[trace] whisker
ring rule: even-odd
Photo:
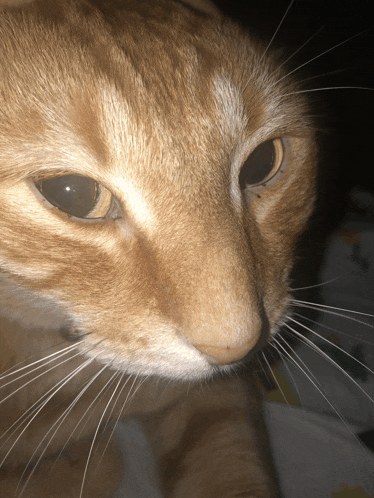
[[[338,90],[342,89],[347,90],[347,89],[362,90],[366,90],[373,91],[374,89],[374,88],[367,87],[351,86],[334,86],[332,87],[328,87],[316,88],[312,89],[300,90],[281,95],[284,97],[292,95],[300,94],[305,93],[322,91],[331,90]]]
[[[75,371],[73,371],[59,381],[51,388],[45,393],[24,412],[22,416],[17,419],[3,434],[0,439],[0,440],[17,424],[18,424],[14,431],[10,435],[0,448],[2,448],[6,443],[15,433],[24,421],[31,417],[33,413],[38,410],[38,406],[43,399],[51,392],[53,391],[71,375]],[[30,413],[27,415],[28,411]],[[23,417],[25,419],[22,421]],[[42,408],[45,406],[44,404]]]
[[[259,61],[260,64],[268,51],[278,32],[280,28],[290,9],[294,2],[294,0],[291,0],[291,1],[284,14],[275,31],[271,39],[266,48]]]
[[[287,363],[287,362],[283,356],[281,356],[282,361],[286,369],[289,376],[292,381],[294,387],[296,391],[297,396],[300,403],[301,406],[302,404],[302,396],[300,392],[296,382],[292,373]],[[273,337],[272,339],[275,340],[274,342],[278,343],[277,339]],[[274,348],[277,350],[278,354],[280,354],[277,347]]]
[[[257,361],[261,368],[263,373],[269,384],[271,384],[271,381],[269,376],[268,373],[264,367],[264,366],[259,357],[259,354],[256,354],[256,357]],[[260,352],[263,354],[263,351]]]
[[[299,370],[300,370],[322,395],[324,395],[324,391],[321,385],[318,380],[308,367],[303,361],[297,353],[296,353],[282,336],[279,336],[279,340],[280,338],[291,351],[287,351],[284,346],[280,343],[278,339],[273,338],[275,343],[283,350],[281,351],[277,349],[278,354],[282,355],[289,359],[293,364],[297,366]],[[304,368],[303,368],[297,363],[295,359],[292,355],[295,355]],[[272,343],[270,344],[275,347]],[[333,406],[331,407],[335,410]]]
[[[143,380],[139,384],[131,396],[129,397],[132,390],[137,379],[140,374],[136,374],[136,376],[130,388],[122,407],[112,429],[100,459],[98,463],[97,468],[99,466],[113,436],[120,419],[123,415],[125,406],[129,403],[139,389],[149,377],[149,375],[145,376]],[[130,378],[130,376],[126,381],[124,385],[121,389],[114,404],[114,406],[116,405],[120,395]]]
[[[147,381],[150,376],[151,375],[147,375],[143,377],[140,381],[138,385],[135,389],[131,395],[131,390],[133,387],[133,386],[139,375],[137,374],[133,384],[130,389],[128,395],[125,400],[123,404],[123,406],[121,410],[121,415],[124,413],[123,410],[124,409],[126,404],[129,404],[143,384]]]
[[[88,364],[95,360],[93,359],[89,359],[81,365],[59,382],[60,386],[56,389],[54,391],[42,404],[37,410],[35,414],[27,424],[16,439],[3,459],[0,464],[0,468],[12,450],[19,440],[20,438],[43,408],[61,388],[79,372]],[[37,448],[34,452],[26,467],[25,472],[33,457],[35,453],[40,446],[41,442]],[[21,479],[24,474],[23,472]]]
[[[287,316],[287,318],[314,335],[326,342],[340,351],[360,365],[373,375],[374,375],[374,371],[372,370],[364,363],[356,358],[352,355],[336,344],[335,344],[313,330],[302,323],[295,320],[289,316]],[[297,313],[295,314],[302,317],[300,318],[305,318]],[[317,324],[319,323],[317,322],[313,322]],[[318,348],[316,344],[314,345]],[[333,330],[335,329],[330,329]]]
[[[20,372],[37,364],[45,361],[45,360],[58,355],[57,358],[65,355],[71,350],[76,349],[79,345],[73,345],[67,347],[62,350],[58,351],[36,361],[30,364],[20,368],[13,372],[7,374],[0,377],[0,381],[19,372]],[[56,358],[48,361],[44,363],[38,367],[7,383],[0,386],[0,389],[10,384],[31,373],[56,360]]]
[[[118,395],[115,401],[112,406],[111,410],[107,418],[107,420],[103,428],[103,433],[108,425],[110,419],[111,421],[111,418],[117,402],[118,400]],[[126,374],[127,373],[123,372],[119,380],[118,379],[118,384],[120,384]],[[127,380],[127,383],[130,378],[130,376]],[[117,373],[120,374],[120,372]]]
[[[278,346],[283,350],[286,356],[307,378],[323,397],[337,415],[342,422],[346,427],[355,440],[364,448],[363,444],[358,439],[352,430],[345,418],[330,401],[327,396],[319,382],[307,366],[296,352],[292,350],[292,352],[297,358],[300,363],[304,366],[305,370],[304,370],[291,354],[291,353],[286,350],[278,340],[277,342]],[[278,337],[289,347],[288,343],[280,336]]]
[[[52,468],[53,469],[58,460],[61,456],[66,447],[71,439],[71,438],[90,409],[91,409],[95,402],[111,383],[118,374],[116,371],[111,377],[105,384],[85,411],[75,426],[75,427],[61,449]],[[97,374],[87,383],[82,387],[82,389],[69,407],[69,413],[84,393],[103,371],[103,369]],[[81,430],[83,430],[87,422],[87,420]],[[108,367],[112,364],[114,360],[110,364],[106,365]],[[61,423],[57,429],[60,427]]]
[[[333,282],[339,279],[346,274],[342,274],[330,280],[320,283],[309,286],[295,288],[291,290],[293,291],[297,291],[315,288],[324,286]]]
[[[307,378],[323,397],[333,410],[336,414],[340,420],[347,429],[349,433],[357,444],[358,444],[365,455],[370,454],[367,448],[357,436],[354,432],[345,418],[334,405],[330,402],[322,388],[318,387],[319,382],[315,377],[310,371],[309,369],[301,359],[299,355],[291,350],[292,352],[305,367],[309,371],[311,375],[308,375],[293,357],[278,343],[283,350],[286,354],[286,356]],[[289,347],[290,347],[287,343],[284,338],[280,336],[280,339]],[[313,381],[313,377],[314,378],[316,382]]]
[[[107,443],[104,449],[103,454],[98,464],[99,465],[108,447],[109,443],[113,436],[116,428],[123,413],[124,408],[127,403],[130,393],[139,375],[140,374],[136,374],[136,375],[123,404],[123,405],[118,415],[114,424],[111,432],[108,438]],[[126,380],[119,392],[117,397],[114,403],[114,407],[116,405],[124,389],[129,381],[131,377],[130,375]]]
[[[38,375],[32,379],[28,381],[4,398],[0,400],[0,405],[12,396],[25,387],[39,378],[53,370],[59,367],[63,364],[69,361],[82,354],[83,353],[79,352],[74,355],[57,364]],[[13,381],[11,381],[3,386],[1,387],[4,387],[19,379],[40,368],[41,367],[37,367],[37,368],[27,374],[25,374],[19,377]]]
[[[104,436],[104,434],[108,426],[112,419],[112,415],[117,403],[118,399],[118,394],[117,397],[113,404],[111,409],[107,417],[104,425],[102,429],[102,432],[98,445],[99,446]],[[98,468],[101,462],[109,443],[110,439],[109,440],[106,445],[101,456],[96,468]],[[120,378],[117,382],[117,385],[116,390],[121,383],[123,379],[126,374],[127,373],[123,372]],[[126,380],[128,381],[130,377]],[[120,374],[120,372],[117,373]]]
[[[356,435],[353,431],[345,418],[334,405],[330,401],[326,395],[326,394],[318,381],[307,366],[301,359],[299,355],[295,351],[291,350],[292,354],[294,354],[305,368],[307,370],[304,370],[288,351],[277,341],[277,343],[284,352],[286,357],[302,372],[323,397],[330,406],[347,429],[349,433],[353,438],[361,447],[365,454],[368,452],[367,448],[363,445],[361,441]],[[283,337],[280,336],[280,339],[289,347],[290,347]],[[284,356],[282,352],[278,350],[278,353]],[[306,374],[308,370],[309,374]],[[272,344],[273,348],[275,346]]]
[[[68,440],[65,444],[64,448],[70,439],[70,438],[84,418],[88,412],[99,398],[99,397],[104,395],[106,390],[109,389],[110,385],[120,373],[119,371],[116,371],[109,381],[107,382],[96,396],[84,413],[78,423],[77,423],[75,428]],[[78,440],[85,427],[88,422],[92,417],[92,414],[91,414],[81,428],[79,433],[78,434]],[[107,421],[103,429],[103,431],[104,431],[107,425],[108,421]],[[117,382],[120,382],[124,375],[123,373],[121,377],[121,379]],[[111,364],[113,363],[112,361]]]
[[[326,305],[318,303],[316,303],[305,301],[293,299],[293,302],[304,304],[308,304],[310,305],[317,306],[325,308],[333,309],[341,311],[345,311],[345,312],[357,314],[367,316],[374,318],[374,315],[372,314],[365,313],[343,308]]]
[[[117,389],[118,389],[119,384],[118,382],[100,418],[96,428],[90,448],[86,463],[84,472],[82,480],[81,488],[79,498],[82,498],[84,486],[85,481],[91,456],[100,426],[107,410],[114,396]],[[112,376],[114,377],[118,375],[118,372],[114,372],[116,373]]]
[[[295,51],[283,62],[277,67],[279,68],[286,64],[289,60],[290,60],[315,37],[321,32],[324,27],[325,26],[321,26],[310,38],[306,41]]]
[[[27,464],[20,478],[19,485],[21,481],[38,450],[52,430],[53,430],[58,423],[57,427],[48,441],[32,469],[20,493],[19,498],[21,498],[22,495],[36,468],[42,459],[50,443],[55,435],[70,412],[90,385],[86,385],[84,389],[78,395],[69,406],[52,425],[42,439],[34,451]],[[101,352],[101,351],[94,357],[90,358],[74,371],[64,383],[53,394],[50,398],[55,395],[57,391],[61,389],[64,385],[87,366],[92,363]],[[105,364],[93,377],[91,383],[109,366]],[[48,399],[45,403],[49,401]]]
[[[287,324],[286,326],[294,335],[298,337],[300,341],[308,345],[321,356],[327,360],[330,363],[344,374],[350,381],[354,383],[369,400],[374,404],[374,399],[359,385],[357,381],[353,378],[336,362],[328,355],[309,339],[305,337],[300,333]],[[374,373],[369,368],[368,370],[372,373]],[[352,356],[347,353],[347,354],[353,358]],[[344,350],[341,351],[345,352]]]
[[[352,338],[352,334],[349,334],[342,331],[329,326],[321,322],[319,322],[308,317],[302,315],[296,312],[292,312],[292,316],[296,316],[304,320],[306,320],[325,329],[344,336],[347,337]],[[368,341],[364,339],[361,337],[359,337],[360,342],[361,342],[365,343],[373,346],[374,342]],[[314,333],[318,335],[319,337],[323,337],[321,335],[314,331]]]
[[[19,368],[13,371],[12,370],[20,365],[21,365],[27,362],[31,359],[36,357],[40,357],[40,354],[53,348],[60,346],[65,343],[66,343],[66,340],[65,340],[52,346],[50,346],[44,349],[42,349],[36,353],[17,363],[11,367],[1,373],[0,380],[21,370],[21,368]],[[48,355],[48,356],[41,359],[38,361],[43,361],[43,359],[47,359],[52,355]],[[56,355],[57,354],[65,350],[65,349],[56,352]],[[27,366],[32,366],[32,365],[37,362],[33,362]]]
[[[141,387],[148,379],[151,375],[147,375],[141,380],[131,396],[130,395],[131,391],[135,384],[135,383],[139,376],[138,372],[135,377],[134,381],[131,386],[125,400],[119,413],[114,424],[112,431],[105,446],[103,453],[98,465],[99,465],[108,447],[109,443],[112,438],[120,419],[123,415],[125,413],[124,410],[127,404],[130,403],[133,398],[138,391]],[[122,393],[124,386],[123,386],[118,396]],[[128,381],[127,379],[125,385],[126,385]],[[117,403],[118,397],[115,403]]]
[[[266,363],[268,368],[272,375],[286,403],[289,405],[289,403],[274,373],[270,366],[270,365],[263,351],[261,351],[263,358]]]
[[[272,86],[276,85],[281,81],[297,71],[303,67],[304,67],[312,62],[342,45],[363,34],[369,31],[370,30],[365,30],[352,36],[324,51],[318,55],[310,59],[306,62],[300,65],[296,68],[290,71],[285,75],[280,78],[274,83],[273,82]],[[298,93],[300,92],[296,92],[294,93]]]
[[[339,310],[348,313],[356,314],[369,317],[374,318],[374,315],[370,314],[342,308],[325,305],[292,299],[292,303],[297,307],[302,307],[311,309],[329,314],[336,316],[342,317],[347,319],[367,326],[370,328],[374,328],[374,325],[362,321],[352,317],[348,315],[346,315],[332,311],[330,310]]]
[[[334,70],[312,76],[303,79],[298,80],[300,84],[305,82],[310,81],[315,79],[338,74],[340,74],[346,71],[346,69],[337,69],[335,70]]]
[[[164,395],[168,390],[169,386],[175,381],[172,379],[168,379],[166,385],[164,385],[163,392]],[[202,382],[206,382],[205,378],[203,381],[198,381],[199,388],[203,387],[202,386]],[[187,393],[189,392],[189,387],[191,384],[194,385],[194,383],[190,381],[189,382]],[[161,379],[157,379],[157,385],[159,384],[160,380]]]

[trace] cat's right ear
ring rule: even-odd
[[[220,17],[222,15],[221,14],[219,10],[214,4],[214,3],[209,0],[183,0],[183,3],[185,3],[203,12],[207,13],[216,17]],[[1,3],[2,0],[0,0],[0,5]]]

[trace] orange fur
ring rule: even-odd
[[[316,146],[305,97],[294,94],[298,85],[279,68],[269,52],[261,61],[265,46],[222,17],[210,2],[173,2],[168,0],[60,1],[38,0],[21,8],[4,8],[0,15],[0,100],[2,115],[0,122],[0,222],[2,237],[0,248],[0,370],[19,367],[19,362],[35,361],[71,345],[64,364],[54,368],[58,361],[37,363],[40,369],[1,389],[0,424],[4,432],[46,393],[87,360],[90,364],[60,387],[23,433],[22,425],[0,449],[1,469],[0,491],[6,497],[30,458],[44,465],[68,442],[84,446],[102,417],[116,418],[132,389],[132,376],[144,376],[144,382],[126,407],[126,414],[142,418],[154,444],[166,497],[277,497],[257,395],[246,396],[239,381],[225,381],[215,373],[227,370],[278,330],[288,305],[289,277],[297,238],[304,228],[313,207],[316,154]],[[114,195],[120,215],[102,219],[79,219],[48,204],[33,183],[63,174],[90,176]],[[261,142],[284,138],[285,168],[267,186],[240,191],[237,178],[244,161]],[[43,483],[39,478],[44,467],[36,467],[22,497],[79,496],[82,466],[73,471],[64,460]],[[80,389],[83,393],[45,449],[41,439],[75,399]],[[117,397],[112,398],[115,382],[96,400],[97,395],[116,371],[123,374]],[[72,488],[65,494],[54,494],[64,473],[72,474]],[[188,385],[202,379],[211,379],[206,393]],[[74,428],[89,409],[92,416],[74,433]],[[112,484],[119,480],[119,463],[113,463]],[[93,496],[89,477],[85,495]],[[103,368],[93,383],[83,388]],[[209,461],[215,452],[222,456]]]

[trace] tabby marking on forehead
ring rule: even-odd
[[[218,73],[214,79],[214,95],[216,99],[218,110],[217,122],[221,124],[223,139],[228,142],[227,146],[235,137],[236,141],[241,135],[247,123],[245,116],[242,98],[238,89],[228,77]]]

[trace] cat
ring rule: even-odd
[[[251,359],[283,325],[291,304],[290,279],[297,244],[313,212],[316,194],[318,143],[308,100],[297,80],[278,62],[275,51],[227,19],[207,0],[93,0],[33,1],[5,6],[0,13],[0,98],[1,102],[0,135],[1,242],[0,247],[0,368],[1,374],[0,423],[0,496],[109,498],[119,486],[123,469],[120,454],[108,424],[131,415],[140,418],[151,442],[165,497],[219,497],[276,498],[279,494],[261,408],[261,395],[255,382],[244,382],[237,373],[242,361]]]

